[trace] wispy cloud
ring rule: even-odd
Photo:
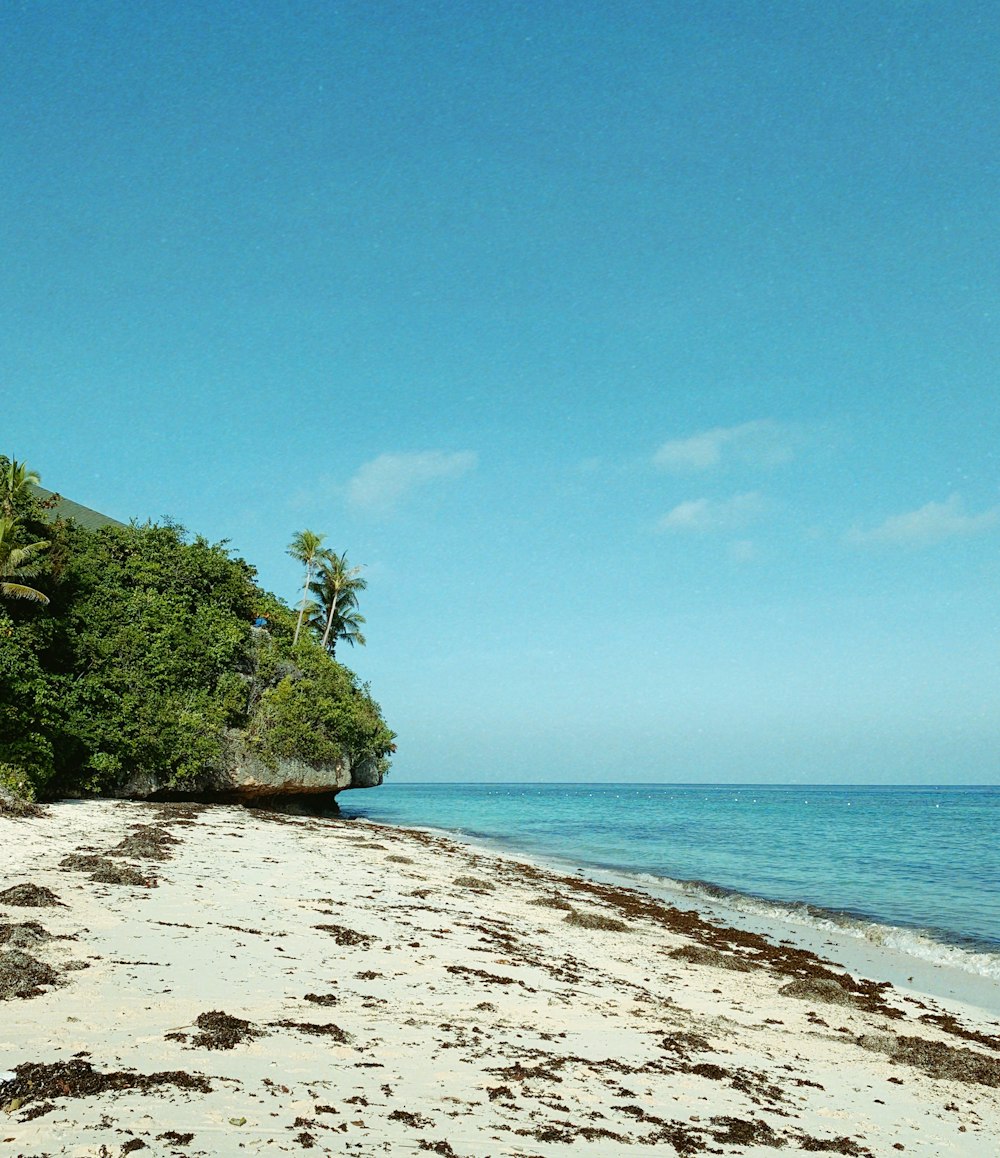
[[[653,456],[653,462],[660,469],[677,472],[706,471],[721,464],[725,460],[733,460],[760,467],[772,467],[788,461],[793,455],[796,438],[792,429],[769,419],[763,419],[728,427],[716,427],[685,438],[667,441],[660,446]]]
[[[1000,505],[975,514],[966,513],[960,495],[954,494],[944,502],[930,502],[915,510],[890,517],[874,528],[866,529],[855,527],[846,533],[845,540],[851,544],[882,543],[915,546],[929,546],[950,538],[974,536],[994,528],[1000,521]]]
[[[438,450],[433,451],[383,454],[363,465],[347,484],[347,497],[350,504],[358,509],[386,512],[392,510],[415,489],[438,480],[455,479],[474,469],[478,461],[477,455],[470,451],[448,453]]]
[[[743,526],[760,516],[766,508],[765,499],[757,492],[748,492],[720,500],[705,498],[681,502],[659,520],[656,528],[662,532],[694,532],[698,533],[731,529]]]

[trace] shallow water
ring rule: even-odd
[[[621,784],[389,784],[376,790],[341,795],[342,813],[395,824],[441,828],[509,849],[586,868],[612,869],[657,892],[679,892],[691,898],[732,889],[727,904],[761,916],[771,915],[885,944],[916,957],[1000,980],[1000,788],[732,786]]]

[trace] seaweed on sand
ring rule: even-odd
[[[58,866],[62,871],[72,871],[91,872],[110,867],[112,863],[106,857],[99,855],[79,852],[75,852],[62,858]]]
[[[155,878],[146,876],[131,867],[123,865],[116,865],[109,862],[106,867],[102,866],[92,873],[90,880],[99,883],[137,886],[149,888],[156,887],[157,883]]]
[[[676,948],[668,953],[669,957],[690,963],[743,972],[749,972],[754,967],[744,959],[731,953],[725,953],[707,946],[692,944]]]
[[[72,870],[91,873],[90,880],[98,883],[128,885],[143,887],[155,887],[156,883],[155,878],[145,876],[136,869],[118,864],[104,856],[89,854],[74,853],[66,856],[59,863],[59,868],[65,871]]]
[[[337,924],[321,924],[314,927],[318,930],[330,933],[339,946],[352,946],[359,945],[366,948],[373,944],[375,940],[373,936],[359,932]]]
[[[867,1050],[885,1054],[893,1061],[919,1068],[934,1078],[955,1080],[995,1088],[1000,1087],[1000,1060],[964,1047],[956,1047],[914,1036],[883,1034],[861,1034],[854,1039],[856,1044]]]
[[[13,1068],[14,1077],[0,1083],[0,1106],[7,1107],[16,1102],[15,1109],[32,1100],[71,1097],[75,1098],[98,1095],[110,1090],[138,1089],[147,1092],[154,1087],[168,1085],[209,1094],[213,1090],[205,1077],[180,1071],[158,1072],[151,1074],[144,1074],[131,1071],[100,1072],[84,1059],[74,1058],[67,1062],[45,1063],[24,1063]]]
[[[530,900],[528,904],[535,906],[552,908],[567,911],[572,911],[572,905],[563,898],[555,894],[536,897]]]
[[[571,909],[564,919],[564,923],[577,927],[588,929],[593,929],[622,932],[630,931],[630,926],[622,921],[597,912],[582,912]]]
[[[49,815],[47,809],[35,803],[17,798],[4,792],[0,792],[0,816],[20,819],[35,818]]]
[[[29,882],[13,886],[0,893],[0,904],[22,907],[66,907],[50,889]]]
[[[808,977],[794,980],[777,990],[781,995],[839,1005],[853,1005],[857,1003],[854,995],[843,987],[837,980],[819,977],[819,978]]]
[[[54,969],[30,955],[18,949],[0,952],[0,999],[21,998],[28,998],[41,995],[43,986],[55,986],[58,981],[58,975]]]
[[[194,1036],[191,1041],[192,1046],[220,1050],[229,1050],[243,1042],[263,1035],[263,1031],[246,1020],[231,1016],[222,1011],[217,1010],[199,1014],[194,1023],[202,1032]]]
[[[0,945],[6,945],[24,948],[52,940],[53,936],[39,922],[28,921],[24,922],[0,922]]]
[[[165,828],[147,825],[139,825],[115,847],[109,851],[108,855],[118,857],[126,857],[164,861],[172,858],[171,846],[182,843]]]
[[[454,885],[476,891],[494,891],[495,885],[491,882],[477,877],[463,875],[455,878],[453,882]]]
[[[328,1036],[338,1043],[348,1043],[352,1037],[340,1027],[333,1023],[321,1023],[299,1022],[287,1019],[270,1024],[275,1027],[294,1029],[302,1033],[317,1036]]]

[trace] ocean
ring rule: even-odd
[[[1000,980],[1000,787],[920,787],[636,784],[456,783],[394,784],[390,781],[378,789],[345,793],[339,798],[343,815],[405,826],[440,829],[501,851],[522,853],[556,865],[608,877],[690,907],[704,906],[807,935],[833,935],[888,948],[917,962],[946,967],[988,982]]]

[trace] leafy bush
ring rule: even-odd
[[[365,687],[310,639],[303,639],[292,654],[295,615],[272,595],[258,588],[254,568],[201,537],[189,541],[182,527],[171,524],[87,529],[59,522],[47,532],[53,540],[47,607],[0,611],[0,781],[23,795],[111,791],[129,777],[147,775],[176,788],[219,765],[225,729],[242,728],[266,755],[295,757],[308,762],[371,758],[385,765],[394,738]],[[262,613],[270,620],[267,632],[252,628],[253,620]]]

